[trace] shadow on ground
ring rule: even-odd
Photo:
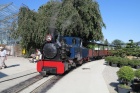
[[[16,65],[7,66],[7,68],[16,67],[16,66],[20,66],[20,64],[14,64]]]
[[[7,75],[1,72],[0,73],[0,78],[2,78],[6,76],[7,76]]]
[[[111,82],[113,83],[110,83],[110,86],[114,87],[114,90],[117,91],[117,87],[119,83],[115,82]]]

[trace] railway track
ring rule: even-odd
[[[24,77],[37,73],[39,72],[32,72],[30,73],[25,74],[14,76],[15,77],[5,78],[3,80],[3,77],[0,81],[0,83],[9,81],[13,80]]]
[[[49,76],[43,78],[42,76],[38,74],[39,75],[35,75],[35,76],[28,79],[24,81],[20,82],[17,84],[1,91],[0,93],[41,93],[45,92],[50,89],[52,85],[58,81],[61,77],[62,76],[57,76],[53,75]],[[13,81],[11,80],[22,78],[20,77],[15,77],[17,78],[13,78],[5,81],[0,82],[1,83],[7,82],[8,84],[8,82],[11,83],[8,81]]]
[[[32,90],[33,91],[28,91],[28,93],[46,93],[58,80],[62,78],[62,76],[52,76],[48,77],[45,81],[46,82],[44,82],[37,87]],[[20,93],[25,93],[27,91],[24,91]],[[44,79],[45,79],[45,78],[44,77]]]

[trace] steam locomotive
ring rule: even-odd
[[[78,65],[80,65],[84,63],[85,62],[89,61],[89,59],[93,59],[100,58],[111,55],[110,50],[104,48],[105,46],[109,46],[107,45],[101,44],[90,42],[88,43],[92,44],[96,44],[98,47],[98,49],[90,49],[86,48],[83,46],[83,42],[81,38],[77,37],[61,36],[58,34],[57,34],[55,30],[51,30],[51,33],[46,35],[46,39],[42,47],[42,59],[37,62],[37,71],[43,75],[44,76],[48,74],[65,74],[63,73],[73,68],[74,68]],[[104,49],[99,49],[99,46],[102,46],[103,48]]]
[[[76,67],[77,65],[81,65],[82,63],[87,61],[88,57],[88,49],[84,47],[83,47],[82,43],[82,39],[78,37],[61,36],[57,34],[56,33],[55,31],[51,31],[51,34],[46,35],[46,40],[44,44],[43,43],[42,52],[42,60],[39,60],[37,63],[37,71],[43,75],[44,77],[47,74],[62,74],[66,71],[70,70],[72,68]]]

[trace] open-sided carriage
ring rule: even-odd
[[[112,45],[100,44],[102,43],[89,42],[89,44],[93,47],[89,48],[89,52],[88,57],[91,59],[99,59],[103,58],[107,56],[111,56],[112,55],[111,51],[115,49],[113,48],[116,47]]]

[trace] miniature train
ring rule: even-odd
[[[82,39],[78,37],[60,36],[53,33],[46,35],[46,40],[42,47],[42,59],[37,62],[37,71],[43,75],[44,76],[48,74],[60,74],[58,75],[64,74],[64,73],[72,68],[77,67],[75,66],[80,65],[84,63],[85,62],[89,61],[89,59],[97,58],[101,58],[105,56],[111,55],[111,54],[108,49],[100,50],[99,49],[97,50],[86,48],[83,45]],[[95,43],[99,46],[108,46],[106,45]]]

